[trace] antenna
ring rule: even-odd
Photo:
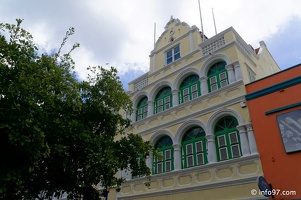
[[[215,20],[213,8],[212,9],[213,20],[214,22],[215,34],[217,34],[217,32]]]
[[[205,40],[204,33],[202,19],[201,11],[200,0],[198,0],[199,7],[200,19],[201,23],[202,37],[203,43]]]

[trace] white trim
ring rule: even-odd
[[[172,87],[172,83],[168,81],[164,80],[159,82],[155,85],[155,86],[151,91],[149,95],[149,99],[147,100],[153,100],[155,99],[155,95],[163,88],[166,87],[170,87],[171,89],[171,94],[173,89]]]
[[[226,63],[226,65],[231,64],[231,62],[227,55],[223,54],[219,53],[221,54],[217,54],[212,56],[207,60],[206,61],[203,65],[200,71],[201,76],[207,76],[207,73],[211,66],[216,63],[220,61],[225,61]]]
[[[158,140],[162,137],[167,135],[168,136],[170,137],[174,145],[174,140],[173,133],[172,135],[169,131],[165,130],[159,130],[157,131],[153,134],[149,140],[151,143],[151,144],[155,145]]]
[[[133,107],[135,107],[136,108],[139,101],[145,96],[148,98],[148,102],[150,99],[149,98],[149,94],[145,91],[138,91],[140,92],[136,94],[132,101],[133,103]]]
[[[199,120],[197,120],[187,119],[189,120],[185,122],[178,128],[174,137],[174,140],[175,144],[181,144],[183,136],[186,132],[189,129],[195,126],[199,126],[204,129],[206,135],[206,131],[207,127],[205,123]]]
[[[214,127],[217,121],[222,118],[226,116],[233,116],[238,121],[238,125],[244,125],[244,123],[243,119],[239,113],[235,110],[231,109],[223,109],[214,113],[209,119],[207,124],[208,126],[208,134],[210,134],[214,135]]]
[[[180,86],[183,80],[187,77],[191,75],[198,75],[200,78],[200,73],[199,69],[195,68],[188,68],[184,70],[178,74],[173,83],[172,87],[175,89],[179,89]]]

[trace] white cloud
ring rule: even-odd
[[[51,51],[58,48],[69,27],[75,27],[75,35],[70,38],[65,49],[70,48],[75,42],[79,42],[82,46],[73,52],[73,57],[76,62],[76,70],[81,79],[87,76],[86,68],[93,65],[114,66],[120,71],[120,76],[132,71],[137,71],[141,74],[149,70],[149,55],[153,47],[154,39],[154,22],[157,27],[157,39],[160,35],[171,16],[187,23],[191,26],[195,25],[201,28],[199,15],[198,0],[189,0],[185,1],[175,0],[109,0],[91,0],[87,1],[77,0],[59,0],[47,1],[29,0],[25,1],[9,0],[2,0],[0,10],[2,22],[14,23],[16,17],[25,19],[23,26],[33,34],[35,42],[46,51]],[[210,37],[214,35],[214,26],[212,16],[213,7],[218,32],[222,31],[232,25],[246,42],[257,48],[259,41],[277,34],[292,17],[301,18],[301,1],[289,0],[250,0],[200,0],[201,4],[204,30],[206,35]],[[291,39],[287,36],[286,40]]]

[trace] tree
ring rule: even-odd
[[[73,27],[68,30],[61,46],[56,53],[50,55],[44,54],[39,55],[37,46],[33,42],[32,35],[21,27],[22,20],[18,20],[16,25],[0,23],[0,152],[0,158],[2,162],[0,166],[0,198],[7,199],[19,199],[50,198],[63,192],[68,192],[68,199],[77,199],[81,197],[85,199],[99,199],[99,194],[94,186],[101,182],[105,194],[113,187],[119,187],[124,179],[115,177],[118,170],[130,167],[133,175],[142,174],[149,175],[150,171],[146,165],[145,160],[152,148],[149,142],[144,142],[140,136],[132,134],[124,134],[125,130],[130,126],[130,120],[123,117],[117,112],[121,110],[131,111],[131,101],[125,92],[114,68],[106,69],[99,67],[88,67],[92,74],[84,81],[79,81],[74,72],[74,62],[69,54],[80,45],[75,44],[68,53],[62,54],[61,52],[67,40],[74,32]]]

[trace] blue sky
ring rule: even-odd
[[[149,70],[149,55],[153,47],[154,39],[154,23],[156,23],[156,39],[160,36],[171,16],[185,22],[191,26],[201,27],[198,6],[198,0],[119,0],[90,0],[86,1],[78,0],[54,0],[50,1],[32,0],[21,1],[17,0],[1,0],[0,11],[0,23],[15,23],[15,19],[19,18],[24,19],[23,27],[33,34],[34,40],[43,52],[50,52],[58,48],[65,34],[69,27],[75,27],[75,34],[68,40],[65,50],[67,51],[76,41],[81,45],[72,55],[76,63],[76,73],[80,79],[85,79],[88,73],[86,67],[99,65],[106,67],[114,66],[117,70],[126,90],[127,83],[145,73]],[[214,28],[212,16],[212,8],[214,9],[217,31],[222,31],[232,26],[247,43],[251,44],[254,48],[258,48],[261,40],[265,42],[273,57],[282,69],[301,63],[301,48],[297,46],[301,43],[301,1],[293,0],[226,0],[200,0],[202,11],[204,32],[209,37],[214,36]]]
[[[292,17],[287,23],[283,25],[277,33],[273,34],[267,38],[265,39],[266,45],[267,45],[270,52],[280,67],[282,69],[284,69],[294,66],[298,64],[301,64],[301,46],[300,48],[301,40],[301,18],[296,17]]]

